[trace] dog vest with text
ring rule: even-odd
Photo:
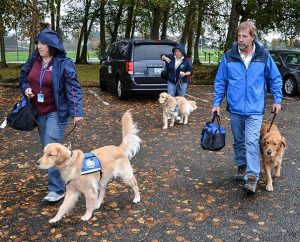
[[[99,171],[101,171],[101,165],[100,161],[94,154],[89,152],[84,154],[84,158],[82,166],[82,170],[81,173],[82,175],[91,173]]]

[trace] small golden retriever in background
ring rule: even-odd
[[[111,145],[102,147],[91,151],[100,161],[101,165],[102,177],[99,171],[97,172],[81,175],[82,163],[85,154],[80,150],[74,150],[72,153],[69,149],[62,145],[57,143],[49,144],[44,148],[44,153],[37,163],[41,169],[48,169],[55,166],[60,172],[62,177],[66,184],[66,192],[64,200],[56,216],[49,221],[50,223],[54,223],[58,221],[75,206],[75,204],[80,194],[83,193],[86,201],[86,213],[80,218],[83,220],[89,220],[92,216],[93,210],[100,208],[104,198],[106,186],[112,178],[120,176],[126,184],[130,186],[134,192],[133,204],[140,202],[140,197],[139,188],[132,169],[129,159],[133,157],[139,150],[141,140],[137,135],[138,131],[137,126],[132,119],[131,113],[128,111],[122,116],[122,143],[118,146]]]
[[[285,138],[281,135],[277,126],[273,124],[269,132],[268,131],[270,124],[263,123],[260,133],[260,140],[262,159],[264,169],[266,178],[266,191],[273,191],[272,176],[273,169],[275,178],[280,177],[281,171],[281,167],[282,161],[286,146]]]
[[[168,117],[171,117],[170,125],[169,126],[173,126],[175,121],[175,119],[178,115],[180,117],[180,121],[179,123],[187,124],[190,113],[197,109],[197,106],[195,101],[190,101],[183,97],[179,96],[174,97],[165,92],[164,92],[159,95],[158,103],[159,102],[163,107],[163,125],[164,123],[163,129],[167,129],[168,128]]]

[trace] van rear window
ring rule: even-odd
[[[134,52],[134,59],[135,61],[144,60],[159,60],[161,54],[172,54],[172,48],[174,48],[174,45],[168,45],[152,44],[149,44],[145,45],[135,45]]]

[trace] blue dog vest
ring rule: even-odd
[[[101,171],[101,165],[100,161],[94,154],[89,152],[84,154],[84,158],[82,166],[82,170],[81,173],[82,175],[99,171]]]

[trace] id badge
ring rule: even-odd
[[[44,101],[44,94],[40,93],[38,93],[37,100],[38,102],[43,103]]]

